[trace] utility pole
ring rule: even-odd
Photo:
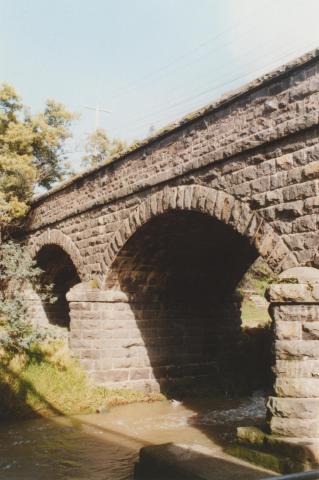
[[[95,112],[95,129],[96,131],[99,127],[100,119],[100,114],[101,112],[106,113],[112,113],[110,112],[112,111],[101,108],[98,104],[94,107],[86,105],[84,105],[84,109],[85,108],[96,111]]]

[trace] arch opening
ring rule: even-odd
[[[248,240],[220,221],[200,212],[181,211],[165,213],[152,219],[135,233],[122,248],[112,266],[106,282],[106,288],[125,292],[129,300],[127,304],[120,306],[119,317],[127,319],[118,334],[123,340],[119,339],[117,357],[113,362],[113,369],[127,367],[129,371],[129,381],[134,382],[156,383],[164,393],[188,393],[191,389],[208,386],[214,390],[225,391],[238,381],[241,337],[241,299],[236,288],[243,276],[258,257],[258,253]]]
[[[81,281],[76,269],[70,257],[61,247],[51,244],[43,246],[36,255],[36,260],[37,264],[43,271],[42,279],[43,285],[51,285],[51,293],[54,298],[54,302],[42,301],[42,310],[40,314],[43,318],[38,321],[42,325],[46,323],[60,327],[70,329],[70,324],[69,307],[66,298],[66,294],[73,286]]]

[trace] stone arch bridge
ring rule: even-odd
[[[67,321],[70,309],[70,346],[96,383],[154,389],[170,381],[189,380],[221,369],[221,365],[231,365],[240,322],[240,303],[235,293],[235,287],[251,264],[261,255],[276,273],[298,266],[316,267],[319,263],[318,247],[319,231],[319,51],[314,51],[226,96],[135,146],[110,163],[88,171],[34,199],[24,236],[32,254],[54,280],[59,299],[58,306],[44,311],[50,321],[59,315],[62,323]],[[34,312],[41,312],[34,300]]]

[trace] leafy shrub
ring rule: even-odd
[[[40,288],[41,283],[42,270],[36,266],[25,247],[11,241],[0,245],[0,325],[2,328],[0,335],[0,346],[10,355],[28,350],[33,342],[42,338],[44,334],[34,331],[28,316],[28,306],[24,296],[24,290],[32,285],[38,292],[42,296],[51,301],[55,300],[50,295],[50,286],[45,290]]]

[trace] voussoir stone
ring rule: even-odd
[[[231,93],[169,126],[113,157],[110,163],[96,166],[32,200],[29,217],[17,235],[33,256],[53,275],[55,291],[60,295],[57,305],[69,325],[71,351],[84,361],[85,368],[97,382],[130,386],[165,379],[173,384],[182,378],[201,378],[211,374],[223,376],[224,366],[230,378],[217,378],[216,385],[231,383],[236,376],[242,345],[240,341],[240,308],[228,293],[255,258],[262,257],[276,275],[288,268],[269,289],[270,311],[277,336],[275,344],[277,385],[282,395],[305,392],[312,396],[317,384],[289,384],[288,380],[317,382],[319,354],[319,280],[318,227],[319,162],[318,117],[319,49]],[[27,292],[31,318],[39,324],[50,323],[53,306],[43,305],[40,299]],[[248,362],[254,378],[259,382],[259,365],[266,366],[267,353],[264,348],[256,348],[255,358]],[[66,295],[68,285],[74,285]]]

